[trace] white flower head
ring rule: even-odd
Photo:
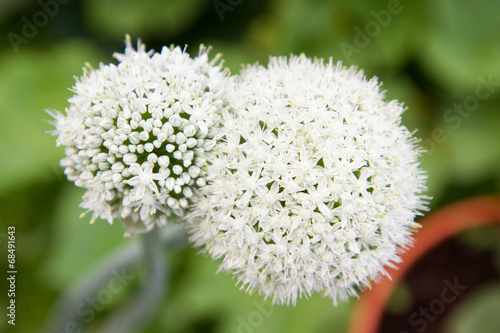
[[[362,72],[333,63],[310,59],[302,55],[271,59],[267,68],[257,65],[245,67],[230,92],[231,109],[223,111],[222,127],[216,137],[222,141],[208,156],[207,185],[199,190],[203,197],[190,215],[191,239],[196,246],[203,246],[214,259],[223,258],[219,270],[233,273],[241,287],[250,293],[254,290],[280,304],[296,304],[297,298],[319,292],[331,297],[335,303],[356,294],[359,288],[366,288],[380,273],[385,274],[384,266],[399,262],[398,254],[410,245],[412,232],[419,226],[413,219],[425,208],[428,198],[424,196],[426,176],[419,167],[418,158],[421,152],[410,132],[400,122],[404,107],[396,101],[386,102],[376,78],[367,81]]]
[[[68,179],[78,186],[87,189],[82,207],[92,212],[92,222],[97,218],[106,219],[110,224],[117,216],[123,220],[128,235],[151,230],[156,225],[163,225],[171,214],[184,215],[187,207],[194,203],[196,187],[205,180],[205,155],[214,145],[214,134],[220,120],[221,111],[225,106],[223,99],[227,74],[218,63],[219,55],[210,61],[208,57],[209,50],[201,45],[198,57],[192,58],[179,47],[163,48],[160,53],[145,50],[145,46],[139,42],[136,51],[127,35],[125,54],[115,54],[118,64],[100,65],[98,69],[87,67],[72,89],[74,94],[68,101],[70,106],[63,112],[53,112],[55,129],[52,133],[57,136],[57,144],[65,146],[66,157],[61,161]]]

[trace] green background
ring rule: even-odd
[[[63,290],[114,248],[126,242],[120,222],[110,226],[103,220],[89,226],[89,217],[79,218],[82,192],[65,179],[58,161],[63,155],[63,148],[55,148],[55,138],[45,132],[52,130],[45,109],[64,109],[75,75],[81,75],[83,63],[113,62],[112,52],[123,52],[125,34],[142,39],[148,48],[160,50],[163,45],[188,45],[188,52],[196,55],[199,43],[213,46],[213,54],[222,52],[227,66],[236,74],[244,63],[266,63],[269,56],[303,53],[312,57],[332,58],[363,69],[368,77],[378,76],[389,99],[402,100],[408,109],[403,116],[403,122],[411,131],[415,130],[429,151],[422,159],[422,165],[429,175],[428,185],[432,211],[456,200],[500,191],[500,24],[500,2],[495,0],[357,1],[241,0],[142,0],[61,0],[64,4],[54,1],[3,0],[0,5],[0,225],[1,264],[5,264],[7,226],[15,224],[17,232],[17,325],[12,332],[37,332],[41,330],[52,305]],[[196,250],[187,249],[169,254],[172,276],[170,291],[157,316],[145,332],[246,332],[243,323],[263,318],[262,323],[251,327],[251,332],[345,332],[354,301],[333,308],[332,301],[315,294],[310,300],[300,300],[296,307],[274,306],[270,315],[259,307],[270,308],[272,304],[238,290],[230,276],[216,275],[218,264],[196,254]],[[492,292],[479,291],[464,302],[463,309],[449,315],[450,327],[474,328],[474,320],[484,321],[489,312],[480,310],[486,303],[499,308],[498,282]],[[464,237],[464,247],[495,249],[498,258],[500,237],[480,233],[474,237]],[[0,307],[6,309],[5,279],[1,279]],[[1,312],[0,330],[12,329]],[[495,82],[489,90],[481,86],[482,80]],[[454,105],[464,106],[462,113],[453,113]],[[117,295],[110,308],[128,295]],[[480,332],[499,332],[490,326]],[[467,110],[465,103],[479,101]],[[477,99],[477,91],[489,96]],[[28,24],[38,23],[31,31]],[[489,316],[498,316],[490,310]]]

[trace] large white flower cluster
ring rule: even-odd
[[[53,134],[58,136],[56,144],[65,146],[66,157],[61,161],[68,179],[78,186],[87,189],[81,206],[92,213],[92,222],[97,218],[106,219],[110,224],[115,217],[121,218],[129,235],[150,230],[156,225],[163,225],[172,213],[181,216],[190,204],[197,187],[205,185],[205,173],[206,153],[214,148],[214,129],[220,121],[220,112],[224,106],[222,97],[227,76],[220,64],[216,64],[218,57],[209,62],[207,49],[202,46],[198,57],[192,58],[179,47],[163,48],[160,53],[146,52],[144,45],[139,42],[136,51],[132,46],[128,37],[124,54],[115,54],[119,65],[100,65],[98,69],[86,68],[83,76],[77,79],[73,88],[74,96],[69,99],[69,108],[64,112],[52,112],[56,129]]]
[[[310,59],[302,55],[271,59],[267,68],[255,65],[244,69],[229,93],[231,109],[223,111],[222,126],[216,134],[218,144],[208,157],[207,184],[200,191],[203,197],[190,215],[192,240],[198,246],[203,246],[214,259],[222,258],[220,270],[234,273],[241,287],[250,292],[255,290],[279,303],[295,304],[297,298],[319,292],[331,297],[335,303],[356,294],[358,288],[368,287],[373,279],[385,273],[384,266],[399,262],[398,253],[410,245],[412,232],[419,226],[414,219],[425,207],[428,198],[423,195],[426,177],[419,167],[417,139],[400,123],[404,107],[396,101],[386,102],[376,78],[367,81],[362,72],[333,63]]]

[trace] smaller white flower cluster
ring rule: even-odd
[[[218,57],[209,62],[207,49],[202,46],[198,57],[192,58],[178,47],[162,49],[161,53],[146,52],[144,45],[139,42],[136,51],[127,37],[125,54],[114,54],[120,64],[100,65],[99,69],[86,68],[83,76],[78,78],[73,88],[74,96],[68,100],[70,104],[65,113],[52,112],[55,121],[57,144],[65,146],[66,157],[60,161],[68,178],[78,186],[88,189],[80,206],[92,212],[92,222],[97,218],[106,219],[110,224],[116,216],[122,218],[128,235],[151,230],[155,224],[163,225],[172,213],[182,216],[190,204],[197,187],[205,185],[205,154],[214,147],[214,129],[218,124],[223,103],[222,96],[227,76],[220,65],[216,65]]]

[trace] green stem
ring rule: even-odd
[[[112,279],[121,279],[121,283],[126,283],[131,276],[127,273],[130,268],[140,261],[142,252],[145,258],[145,268],[147,272],[146,280],[142,283],[136,295],[124,306],[104,322],[99,331],[104,332],[127,332],[127,329],[133,330],[140,325],[145,325],[154,313],[154,307],[158,308],[164,294],[164,289],[168,282],[166,278],[166,264],[163,260],[163,251],[181,247],[186,243],[186,237],[183,225],[176,225],[162,229],[160,233],[157,229],[143,235],[143,246],[137,242],[129,242],[112,253],[90,270],[76,283],[66,291],[53,308],[44,332],[60,332],[85,330],[88,325],[92,323],[96,312],[104,310],[101,304],[91,305],[100,291],[105,289]],[[130,326],[125,329],[120,329],[116,321],[126,321]],[[117,325],[115,330],[111,325]],[[88,309],[94,310],[91,314]]]
[[[96,332],[101,333],[123,333],[141,331],[154,316],[158,312],[165,294],[167,282],[167,270],[163,255],[159,234],[155,228],[153,230],[142,235],[145,264],[147,275],[136,294],[125,304],[113,312],[102,324]]]

